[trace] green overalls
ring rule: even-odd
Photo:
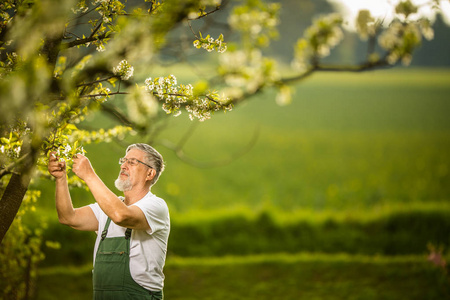
[[[163,299],[163,295],[162,291],[151,291],[147,290],[135,282],[131,276],[129,263],[130,259],[129,255],[130,249],[131,228],[127,228],[124,237],[116,237],[106,238],[107,232],[112,219],[108,218],[101,236],[96,256],[93,274],[94,300],[113,300],[132,299],[159,300]]]

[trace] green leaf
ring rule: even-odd
[[[75,127],[77,126],[71,123],[69,123],[68,125],[67,123],[66,129],[71,130],[76,130],[79,128]]]

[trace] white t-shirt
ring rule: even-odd
[[[130,245],[130,273],[135,282],[148,290],[162,290],[164,285],[164,278],[163,269],[165,262],[170,226],[169,210],[165,201],[150,192],[140,200],[132,205],[138,206],[143,212],[151,229],[147,231],[143,230],[132,230]],[[93,211],[99,223],[96,241],[94,251],[94,263],[102,232],[107,220],[107,216],[101,209],[99,205],[96,203],[89,206]],[[116,225],[112,220],[108,229],[107,237],[117,237],[125,235],[126,228]]]

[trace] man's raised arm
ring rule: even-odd
[[[78,230],[89,231],[94,231],[98,230],[98,221],[90,207],[86,206],[79,208],[74,208],[72,202],[68,186],[66,172],[66,164],[63,160],[61,163],[55,153],[51,153],[49,158],[48,171],[56,180],[55,194],[56,206],[59,222]]]
[[[114,223],[120,226],[135,229],[148,230],[150,227],[143,212],[136,206],[128,206],[111,191],[96,174],[89,160],[86,156],[79,154],[74,158],[74,162],[72,171],[81,179],[85,181],[94,197],[102,210]]]

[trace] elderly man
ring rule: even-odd
[[[163,299],[164,268],[170,227],[170,221],[168,207],[164,200],[152,194],[150,190],[164,170],[164,162],[162,156],[151,146],[144,144],[133,144],[127,148],[125,157],[118,160],[121,166],[119,175],[114,185],[124,193],[124,197],[118,197],[104,184],[94,171],[88,158],[79,153],[73,160],[73,172],[80,178],[85,181],[97,203],[77,208],[73,207],[67,182],[65,162],[60,162],[53,152],[50,157],[48,168],[50,174],[56,178],[56,208],[58,216],[60,222],[78,230],[98,232],[94,250],[94,264],[93,277],[94,299]]]

